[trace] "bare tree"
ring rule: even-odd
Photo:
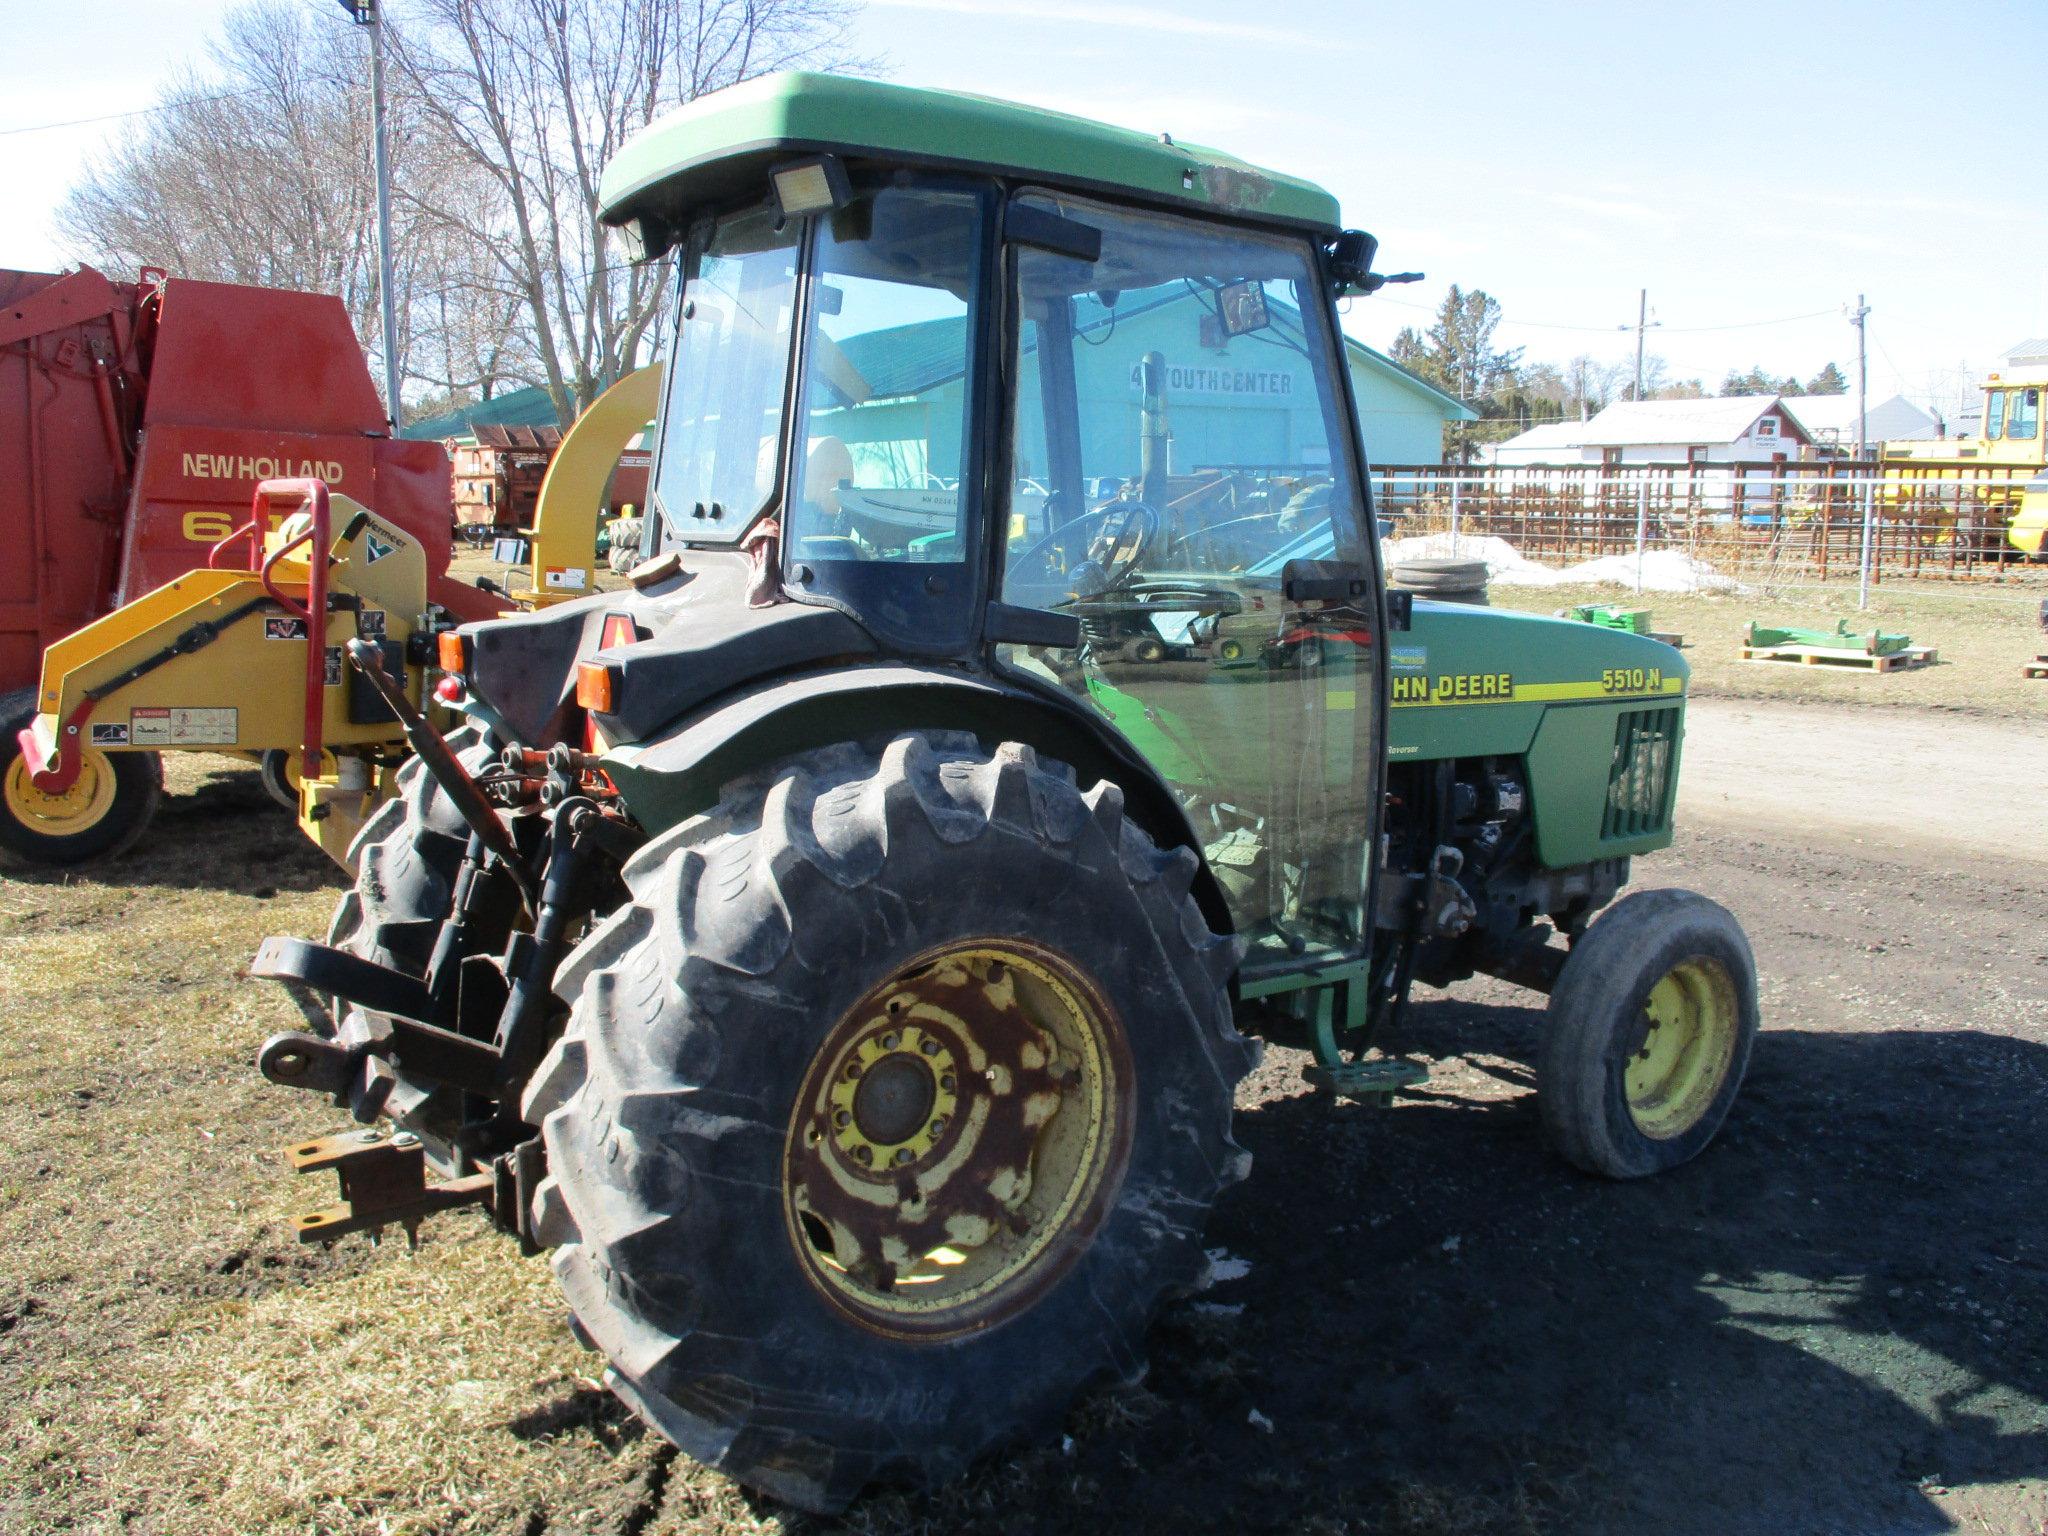
[[[430,184],[412,190],[431,222],[461,233],[496,261],[501,289],[519,298],[539,374],[565,423],[638,362],[657,327],[667,293],[657,273],[625,264],[609,249],[597,215],[601,168],[627,137],[664,111],[717,88],[775,69],[849,63],[845,47],[855,0],[494,0],[414,0],[394,16],[389,36],[394,60],[433,128],[487,183],[493,195],[484,205],[453,206]]]

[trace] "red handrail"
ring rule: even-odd
[[[248,522],[239,526],[214,544],[209,551],[206,565],[210,569],[219,569],[219,558],[233,541],[246,536],[249,540],[249,569],[255,569],[261,545],[261,536],[265,526],[264,516],[260,513]]]
[[[305,623],[307,639],[301,773],[306,778],[316,777],[320,771],[323,743],[328,566],[331,556],[329,489],[323,481],[311,478],[267,479],[256,487],[252,502],[251,528],[268,526],[270,506],[282,502],[297,502],[310,507],[310,527],[265,556],[257,569],[266,594]],[[291,551],[310,542],[306,601],[302,606],[277,588],[273,579],[274,568]],[[230,534],[224,545],[238,535]]]

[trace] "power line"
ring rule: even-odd
[[[140,109],[70,120],[50,122],[0,129],[0,138],[104,123],[216,103],[261,94],[261,89],[252,88],[208,96],[183,98]]]
[[[1659,322],[1659,328],[1671,334],[1690,334],[1776,326],[1837,315],[1838,309],[1828,309],[1785,317],[1700,326],[1673,326]],[[1520,319],[1503,315],[1498,323],[1503,326],[1596,334],[1612,334],[1617,328],[1614,324],[1598,325],[1571,324]],[[1376,301],[1435,314],[1440,307],[1381,296]],[[1625,330],[1635,327],[1621,326]]]

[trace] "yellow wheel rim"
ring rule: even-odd
[[[1732,1066],[1740,1031],[1739,1006],[1732,978],[1721,961],[1699,956],[1679,963],[1653,986],[1645,1003],[1642,1038],[1626,1064],[1624,1080],[1629,1112],[1640,1132],[1656,1140],[1683,1135],[1699,1123],[1718,1096]]]
[[[112,763],[104,752],[88,748],[81,753],[80,771],[68,789],[55,793],[44,792],[33,784],[28,761],[18,754],[10,764],[3,787],[7,813],[18,823],[39,834],[51,837],[71,837],[90,830],[106,816],[116,799],[116,782]]]
[[[1083,1251],[1122,1172],[1130,1137],[1131,1072],[1113,1012],[1089,980],[1062,957],[1023,941],[977,939],[927,953],[863,996],[830,1031],[813,1060],[792,1112],[783,1161],[787,1233],[813,1283],[836,1305],[875,1331],[902,1336],[943,1336],[990,1325],[1027,1305]]]

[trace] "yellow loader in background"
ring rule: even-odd
[[[1985,556],[1994,558],[2004,546],[2040,559],[2048,530],[2048,421],[2044,421],[2044,395],[2048,395],[2048,368],[2034,367],[1992,373],[1986,378],[1983,430],[1977,437],[1887,442],[1883,450],[1880,502],[1889,518],[1944,530],[1940,540],[1974,538]]]

